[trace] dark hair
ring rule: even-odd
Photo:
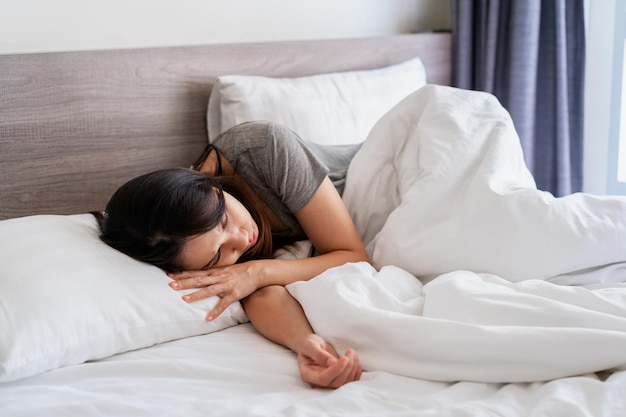
[[[180,271],[179,256],[184,245],[189,238],[209,231],[221,223],[226,209],[223,191],[230,193],[246,207],[259,227],[259,241],[241,260],[270,257],[273,251],[271,232],[271,226],[258,206],[258,200],[249,188],[242,184],[240,179],[233,177],[213,177],[188,169],[177,168],[157,171],[134,178],[123,185],[113,194],[102,215],[97,215],[101,231],[101,239],[110,246],[136,259],[152,264],[169,272]]]

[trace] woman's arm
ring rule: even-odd
[[[294,214],[307,236],[320,255],[308,258],[295,260],[271,260],[265,263],[262,273],[258,277],[258,288],[273,284],[286,285],[296,281],[307,280],[320,274],[329,268],[350,262],[369,261],[368,257],[352,220],[342,200],[331,181],[326,177],[312,198],[306,206]]]
[[[231,303],[240,299],[250,321],[263,336],[298,353],[298,366],[302,380],[315,387],[338,387],[348,382],[358,380],[362,373],[357,353],[350,349],[342,357],[319,336],[314,333],[301,307],[283,286],[296,281],[309,279],[332,267],[350,262],[369,261],[354,225],[341,198],[329,178],[325,178],[313,197],[306,206],[295,214],[306,235],[320,254],[316,257],[296,260],[259,260],[206,271],[187,272],[171,276],[177,280],[172,283],[173,288],[201,288],[183,299],[189,302],[219,294],[220,299],[215,308],[207,316],[208,321],[215,318]]]
[[[346,383],[360,379],[362,370],[356,352],[350,349],[341,358],[334,349],[319,336],[314,333],[307,320],[301,307],[283,286],[267,286],[255,292],[242,300],[242,304],[250,321],[261,334],[270,340],[289,348],[298,354],[298,364],[300,375],[302,380],[314,387],[322,387],[337,388]]]
[[[310,241],[320,254],[314,257],[294,260],[258,260],[202,271],[191,271],[170,275],[175,280],[171,284],[174,289],[200,288],[198,290],[183,297],[184,301],[190,302],[216,295],[220,296],[220,300],[207,316],[207,320],[211,320],[223,312],[230,304],[251,294],[258,289],[271,285],[286,285],[293,282],[310,279],[330,268],[350,262],[369,261],[359,236],[344,203],[328,177],[326,177],[308,204],[295,215]]]

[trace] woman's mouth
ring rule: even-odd
[[[249,250],[254,247],[254,246],[257,242],[258,238],[258,232],[254,229],[253,228],[252,237],[248,249]]]

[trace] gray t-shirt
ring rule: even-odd
[[[269,122],[248,122],[236,126],[221,134],[213,143],[230,163],[238,174],[244,177],[266,204],[278,217],[287,228],[279,235],[303,240],[306,236],[293,214],[303,208],[311,199],[327,174],[341,193],[343,189],[347,167],[361,145],[333,146],[324,146],[305,142],[293,131],[285,127]]]

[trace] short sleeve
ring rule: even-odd
[[[327,174],[326,168],[294,132],[284,127],[270,124],[269,131],[270,144],[267,157],[271,167],[267,172],[268,176],[267,180],[277,192],[290,210],[295,213],[304,207],[311,199]]]
[[[272,210],[290,227],[300,229],[293,214],[303,208],[312,199],[328,172],[326,166],[307,146],[296,133],[288,128],[269,122],[247,122],[229,129],[214,140],[214,144],[228,160],[239,175],[243,176]]]

